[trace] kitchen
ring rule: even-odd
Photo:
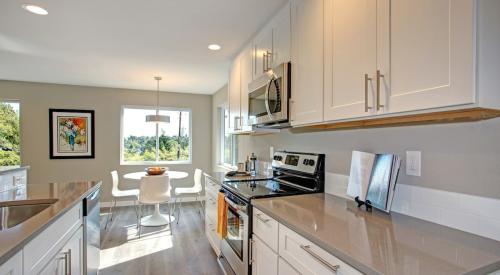
[[[100,274],[496,274],[500,268],[500,191],[498,182],[500,159],[500,98],[497,87],[500,64],[499,2],[495,0],[384,1],[302,0],[237,3],[214,0],[203,4],[205,15],[190,7],[196,3],[171,4],[155,2],[153,8],[126,2],[117,22],[132,14],[129,31],[156,40],[167,50],[151,47],[154,57],[133,54],[136,49],[147,51],[150,43],[132,40],[112,24],[92,34],[88,27],[101,24],[113,7],[109,2],[91,23],[75,10],[89,8],[82,2],[60,8],[55,1],[39,1],[35,4],[48,9],[49,15],[34,15],[21,8],[22,3],[2,3],[1,40],[0,101],[15,108],[19,121],[19,161],[2,172],[2,209],[13,206],[11,195],[50,205],[14,227],[1,223],[0,274],[39,274],[50,261],[36,264],[30,248],[42,236],[56,237],[46,230],[78,211],[71,225],[46,255],[47,259],[71,246],[70,235],[80,239],[81,248],[72,247],[53,268],[62,274],[84,274],[88,261],[84,244],[87,237],[83,201],[96,191],[100,190]],[[160,227],[142,226],[134,208],[135,196],[115,200],[110,172],[118,171],[120,191],[137,189],[139,180],[130,175],[152,166],[168,167],[166,173],[172,180],[172,199],[158,207],[158,212],[175,219]],[[386,210],[357,205],[349,190],[355,181],[356,160],[357,153],[394,156],[393,198]],[[92,142],[93,154],[80,158],[51,158],[50,110],[94,110],[95,120]],[[144,31],[152,23],[185,24],[184,31],[162,30],[181,40],[204,44],[202,50],[174,46],[155,30]],[[132,150],[141,136],[149,136],[157,146],[134,155]],[[71,25],[83,35],[75,38],[62,24],[62,12],[70,12],[76,16]],[[200,35],[204,20],[217,17],[223,5],[233,13],[206,26],[214,32]],[[168,121],[147,129],[145,120],[155,114],[169,117]],[[174,191],[203,185],[202,189],[185,198]],[[136,9],[149,14],[134,26]],[[173,11],[188,18],[201,17],[196,23],[177,18]],[[11,23],[25,20],[25,34]],[[59,56],[46,49],[61,44]],[[228,31],[217,38],[210,38],[219,28]],[[103,48],[93,47],[86,39],[103,44]],[[152,206],[144,206],[146,214],[156,213]],[[202,182],[196,179],[197,169],[203,170]],[[226,174],[238,169],[244,176]],[[91,64],[102,66],[103,70],[91,69]],[[74,47],[73,39],[84,43]],[[52,27],[55,35],[43,30]],[[85,57],[72,58],[73,52]],[[104,50],[112,45],[116,51]]]

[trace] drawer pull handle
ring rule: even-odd
[[[317,260],[332,271],[336,273],[340,267],[339,265],[333,265],[328,262],[319,256],[319,255],[312,251],[310,245],[300,245],[300,247],[314,258]]]
[[[269,219],[265,219],[261,217],[261,214],[256,214],[256,217],[261,221],[265,223],[269,222],[271,220]]]

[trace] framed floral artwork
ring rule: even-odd
[[[95,158],[95,148],[94,139],[95,135],[94,130],[94,110],[88,110],[54,109],[49,109],[49,129],[50,151],[50,159],[74,159]]]

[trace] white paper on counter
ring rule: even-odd
[[[360,200],[364,201],[365,200],[375,158],[375,154],[357,151],[352,151],[352,157],[351,164],[349,181],[347,189],[347,196],[354,198],[358,196]]]

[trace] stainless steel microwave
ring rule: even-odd
[[[274,68],[269,70],[262,76],[249,84],[248,104],[249,116],[249,121],[251,125],[260,126],[266,126],[273,127],[273,125],[287,123],[289,118],[289,111],[290,85],[291,63],[284,63]]]

